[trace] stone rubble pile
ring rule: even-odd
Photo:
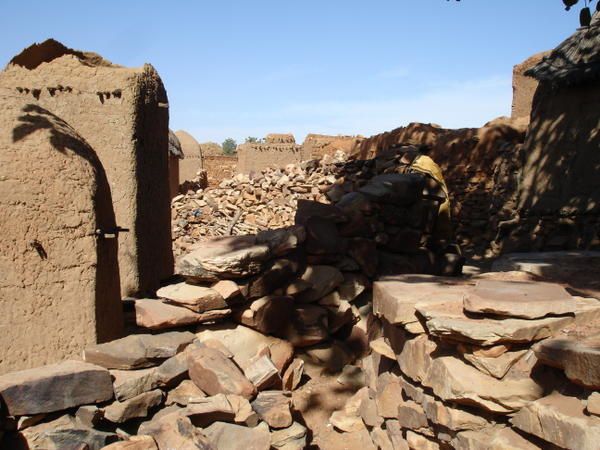
[[[491,272],[469,279],[414,275],[384,277],[373,284],[373,316],[369,321],[368,335],[372,352],[360,362],[366,384],[348,402],[342,410],[334,412],[330,419],[331,424],[342,433],[365,433],[371,437],[374,449],[391,450],[453,449],[462,450],[519,449],[597,449],[600,441],[600,413],[598,407],[600,396],[600,301],[592,298],[573,297],[560,285],[531,281],[525,272]]]
[[[422,176],[390,173],[376,176],[355,191],[345,193],[342,187],[335,205],[299,199],[293,226],[241,236],[216,237],[199,243],[177,261],[179,280],[158,290],[156,298],[124,299],[125,314],[134,330],[128,337],[86,348],[82,361],[71,361],[0,376],[0,395],[5,405],[0,412],[0,427],[9,448],[52,449],[85,448],[136,449],[305,449],[308,432],[293,407],[290,393],[302,383],[305,358],[337,372],[367,352],[367,324],[372,280],[382,273],[460,271],[460,262],[442,253],[436,255],[422,245],[435,217],[436,195]]]

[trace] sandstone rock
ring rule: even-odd
[[[201,431],[193,426],[189,418],[176,414],[170,414],[160,419],[149,422],[143,429],[145,434],[152,436],[158,446],[159,450],[168,450],[172,449],[185,450],[212,450],[215,448]]]
[[[432,439],[419,434],[409,430],[406,433],[406,439],[408,446],[410,450],[440,450],[440,445]]]
[[[223,394],[218,394],[213,396],[200,399],[197,402],[188,404],[186,408],[179,410],[177,413],[189,418],[195,427],[204,428],[217,421],[234,422],[236,413],[227,396]]]
[[[174,389],[168,392],[166,401],[165,403],[167,406],[175,404],[182,406],[187,406],[188,404],[195,403],[206,397],[206,394],[190,380],[184,380]]]
[[[437,400],[432,396],[424,394],[420,403],[428,420],[433,423],[453,431],[470,430],[479,430],[489,425],[489,423],[483,416],[473,414],[460,408],[456,405],[449,405]]]
[[[328,317],[327,310],[319,306],[311,305],[306,305],[302,306],[296,306],[286,329],[285,334],[286,339],[295,347],[304,347],[320,343],[329,337],[328,324]]]
[[[369,387],[364,387],[356,392],[346,403],[343,409],[339,411],[334,411],[330,417],[329,422],[338,429],[345,432],[354,432],[363,430],[365,427],[359,411],[363,401],[369,398]]]
[[[211,443],[213,449],[244,450],[269,450],[270,446],[270,436],[268,427],[264,426],[259,426],[252,428],[221,422],[217,422],[203,430]]]
[[[381,337],[369,342],[369,346],[371,350],[390,359],[395,359],[396,355],[394,351],[390,345],[386,341],[385,337]]]
[[[402,389],[398,377],[389,373],[384,373],[379,376],[377,383],[377,389],[375,399],[378,413],[382,418],[394,419],[398,417],[399,406],[403,403],[402,396]]]
[[[266,264],[266,267],[256,276],[243,280],[237,281],[241,292],[247,299],[254,299],[270,295],[276,290],[285,287],[296,276],[300,266],[297,260],[290,257],[290,258],[279,259]]]
[[[336,289],[344,280],[342,273],[336,268],[332,266],[320,265],[316,265],[314,266],[308,266],[301,277],[302,280],[311,284],[311,288],[305,291],[298,296],[299,300],[303,302],[315,302]]]
[[[6,412],[11,416],[32,415],[57,411],[77,406],[110,400],[113,396],[113,391],[110,373],[104,368],[88,363],[77,361],[70,360],[59,363],[11,373],[0,376],[0,395]]]
[[[257,413],[252,409],[250,402],[246,399],[240,396],[230,394],[226,396],[235,414],[234,421],[239,424],[245,424],[246,426],[253,427],[257,426],[259,422],[259,418]]]
[[[487,318],[475,320],[463,313],[462,301],[456,301],[440,303],[421,304],[417,305],[417,310],[426,320],[426,327],[431,334],[460,341],[476,343],[480,345],[493,345],[507,342],[526,343],[535,341],[549,337],[564,327],[579,320],[586,321],[600,315],[600,304],[597,300],[576,298],[577,308],[575,318],[569,316],[563,317],[549,317],[535,320],[508,318],[504,319],[497,319]]]
[[[283,387],[285,390],[292,391],[296,389],[299,385],[301,381],[304,370],[304,361],[296,357],[287,368],[285,371],[282,379],[283,383]]]
[[[290,427],[293,421],[290,409],[291,405],[291,394],[283,391],[263,391],[258,394],[256,398],[252,403],[252,407],[258,414],[261,419],[268,423],[269,427],[277,429]]]
[[[486,280],[480,280],[473,289],[468,292],[464,299],[464,309],[469,312],[476,313],[491,314],[496,316],[513,317],[529,319],[541,318],[550,315],[561,315],[574,313],[576,307],[574,298],[560,285],[551,283]]]
[[[358,412],[363,421],[366,426],[371,427],[380,427],[383,423],[383,418],[379,415],[376,404],[375,399],[370,397],[371,392],[369,395],[363,397],[358,408]]]
[[[327,218],[314,216],[307,219],[305,226],[306,230],[306,249],[307,253],[315,255],[338,254],[345,254],[347,247],[347,241],[340,235],[337,227],[334,221]]]
[[[223,297],[217,291],[210,288],[190,284],[183,282],[167,286],[158,290],[156,294],[158,298],[166,299],[168,302],[183,306],[193,311],[201,313],[209,310],[220,309],[227,309],[229,306]]]
[[[273,334],[278,332],[285,326],[288,321],[293,309],[293,298],[284,296],[274,296],[270,295],[258,299],[247,305],[244,309],[240,309],[235,312],[233,316],[235,320],[249,327],[266,334]]]
[[[234,355],[233,358],[236,364],[242,368],[246,367],[251,359],[264,347],[268,347],[271,354],[271,359],[281,373],[288,363],[293,358],[294,350],[292,346],[289,342],[270,336],[264,335],[250,328],[240,325],[222,324],[203,328],[197,335],[199,340],[202,342],[212,339],[218,340]]]
[[[114,443],[102,448],[102,450],[158,450],[156,443],[151,436],[138,435],[136,436],[130,436],[127,440]]]
[[[178,261],[176,271],[192,281],[211,281],[220,279],[232,279],[241,278],[259,273],[262,268],[262,264],[270,257],[270,251],[267,244],[256,244],[256,236],[231,236],[229,237],[215,238],[201,243],[203,244]]]
[[[522,408],[511,420],[512,424],[517,428],[527,433],[537,436],[542,439],[563,448],[570,448],[584,450],[597,449],[600,435],[600,418],[593,416],[587,416],[584,411],[585,406],[582,401],[574,397],[569,397],[555,392],[550,395],[529,404]]]
[[[410,382],[403,377],[398,377],[397,380],[406,398],[410,399],[420,404],[424,404],[426,397],[423,388]]]
[[[402,275],[391,277],[386,277],[373,283],[373,310],[376,315],[385,318],[391,325],[405,325],[419,321],[416,311],[415,304],[427,302],[458,301],[462,304],[463,297],[468,287],[464,282],[453,278],[434,277],[429,275]]]
[[[171,387],[187,377],[188,368],[188,364],[186,352],[182,352],[168,359],[155,368],[155,387]]]
[[[401,427],[406,429],[417,430],[428,427],[428,421],[422,406],[410,400],[399,403],[397,414],[398,421]]]
[[[234,363],[217,350],[206,348],[196,348],[188,355],[189,375],[192,381],[203,391],[209,395],[215,395],[220,393],[227,394],[234,394],[239,395],[245,398],[251,398],[255,392],[255,388]]]
[[[262,355],[251,360],[248,366],[244,369],[244,373],[247,379],[252,382],[258,391],[261,391],[270,388],[274,388],[281,387],[282,381],[277,368],[271,360],[269,356],[265,355]]]
[[[153,390],[155,391],[146,392],[137,396],[124,401],[117,401],[109,405],[104,408],[104,417],[108,420],[114,423],[122,423],[134,418],[146,417],[151,409],[159,405],[163,399],[163,393],[159,390]]]
[[[370,199],[380,202],[389,203],[396,205],[409,205],[415,202],[423,190],[424,180],[421,175],[413,174],[390,174],[377,175],[372,178],[368,184],[358,190]]]
[[[217,309],[206,311],[202,313],[197,313],[187,308],[172,305],[153,299],[146,299],[142,300],[135,300],[136,325],[153,330],[159,330],[168,329],[200,323],[213,321],[225,318],[231,316],[231,309]]]
[[[295,218],[295,224],[305,225],[308,219],[316,216],[324,218],[330,219],[337,223],[345,222],[347,219],[346,215],[339,208],[334,205],[300,199],[298,202]]]
[[[458,403],[474,405],[492,412],[501,413],[508,413],[518,410],[528,403],[542,397],[544,389],[532,379],[526,376],[516,379],[498,380],[485,374],[453,357],[439,357],[432,360],[431,365],[422,383],[426,386],[431,388],[437,396],[446,401],[454,401]]]
[[[294,422],[290,427],[283,429],[275,430],[271,432],[271,447],[280,450],[304,450],[307,446],[307,428],[297,422]]]
[[[109,371],[114,380],[113,383],[113,387],[117,400],[123,401],[149,391],[156,387],[156,375],[155,368],[146,368],[148,369],[130,370],[122,370],[114,369]]]
[[[463,344],[459,345],[459,350],[465,360],[482,372],[499,379],[502,379],[513,365],[517,363],[529,350],[507,351],[501,355],[489,357],[480,355],[476,350],[474,351]]]
[[[112,369],[131,369],[147,367],[157,365],[160,361],[174,356],[181,351],[197,337],[191,332],[168,332],[160,334],[152,335],[148,334],[132,335],[110,342],[89,347],[84,352],[84,359],[88,362]]]
[[[339,294],[340,300],[345,301],[352,302],[367,289],[370,285],[369,281],[363,274],[343,273],[344,281],[338,286],[337,290]]]
[[[587,402],[587,411],[592,414],[594,414],[598,416],[600,416],[600,393],[596,392],[594,392],[588,397]]]
[[[354,238],[349,242],[348,254],[357,262],[363,273],[370,277],[374,277],[377,273],[378,261],[379,263],[376,243],[372,240],[364,238]]]
[[[556,339],[552,339],[541,342],[535,348],[535,352],[537,357],[542,363],[559,368],[564,370],[567,377],[572,381],[578,384],[595,389],[600,389],[600,333],[581,339],[574,338]]]
[[[502,426],[496,426],[476,431],[466,431],[458,433],[451,441],[452,446],[457,450],[503,450],[507,449],[516,450],[539,450],[540,447],[532,443],[510,428]]]
[[[432,354],[437,350],[438,345],[426,335],[419,335],[419,336],[406,342],[402,351],[397,357],[398,364],[403,373],[413,380],[422,383],[427,376],[431,367],[432,361]]]
[[[380,427],[376,427],[371,431],[370,435],[373,443],[378,450],[394,450],[392,442],[387,432]]]
[[[269,248],[271,253],[275,256],[282,256],[297,248],[299,244],[302,244],[306,238],[306,232],[304,227],[298,225],[285,228],[265,230],[258,233],[256,237],[256,244],[266,244]]]
[[[285,290],[285,294],[292,297],[296,298],[301,293],[306,291],[312,287],[312,284],[308,282],[301,279],[297,279],[289,283]]]
[[[102,409],[95,405],[86,405],[78,408],[75,414],[77,421],[84,426],[90,428],[96,428],[101,422],[104,416]],[[26,426],[30,426],[34,424],[29,424]],[[23,429],[19,427],[18,429]]]
[[[197,342],[195,346],[204,346],[220,351],[225,356],[230,359],[234,359],[234,354],[220,341],[216,339],[208,339],[201,342]]]
[[[386,420],[386,431],[392,445],[392,450],[409,450],[408,443],[403,437],[402,430],[397,420]]]
[[[385,372],[392,371],[395,366],[397,366],[397,362],[382,356],[376,353],[372,353],[362,359],[362,368],[365,375],[365,380],[368,387],[375,391],[377,390],[377,384],[379,375]]]
[[[228,280],[220,280],[210,288],[219,294],[226,302],[232,302],[238,299],[241,295],[238,285],[234,281]]]

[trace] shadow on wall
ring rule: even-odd
[[[62,153],[72,152],[86,160],[94,171],[97,184],[95,196],[96,224],[98,228],[107,230],[116,228],[116,222],[110,188],[105,171],[96,153],[83,138],[73,134],[72,127],[62,119],[46,109],[34,104],[29,104],[23,107],[23,115],[17,119],[22,123],[14,128],[12,134],[13,142],[17,142],[40,130],[45,129],[49,130],[51,134],[50,142],[53,148]],[[120,285],[118,265],[118,244],[117,239],[103,239],[97,238],[97,243],[96,306],[96,334],[100,343],[120,337],[123,331],[123,324],[116,320],[121,317],[120,304],[116,304],[115,299],[120,299],[119,289]]]

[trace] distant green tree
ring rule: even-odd
[[[245,138],[245,143],[258,143],[262,141],[259,138],[250,136]]]
[[[230,138],[228,138],[222,143],[223,153],[227,155],[232,155],[236,153],[237,147],[237,143],[234,139]]]

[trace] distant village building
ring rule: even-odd
[[[291,163],[298,163],[311,158],[302,145],[297,145],[293,134],[270,134],[266,136],[264,143],[246,143],[239,145],[237,150],[238,156],[238,160],[237,169],[238,173],[245,173],[258,172],[268,167],[282,167]]]
[[[179,184],[192,181],[200,170],[203,169],[203,164],[201,148],[197,140],[189,133],[183,130],[179,130],[175,132],[175,134],[179,140],[185,158],[179,163]]]

